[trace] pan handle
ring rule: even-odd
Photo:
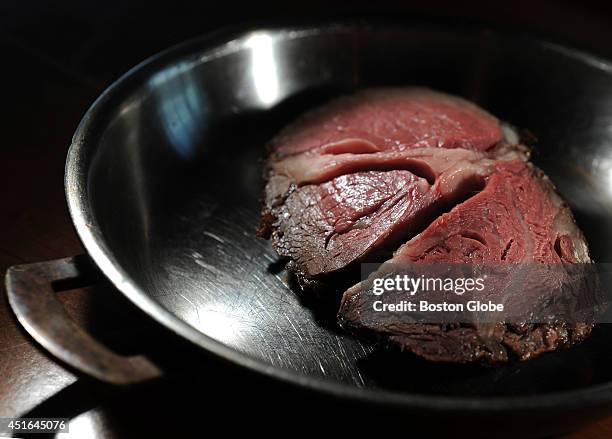
[[[122,356],[113,352],[93,338],[72,320],[57,297],[55,292],[90,285],[103,278],[101,274],[93,265],[86,255],[9,267],[5,277],[6,289],[10,305],[20,323],[32,337],[54,356],[75,369],[104,382],[116,385],[130,385],[150,380],[161,376],[161,370],[144,356]]]

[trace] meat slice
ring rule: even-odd
[[[583,236],[575,224],[568,208],[558,196],[547,178],[531,164],[520,161],[496,161],[486,179],[483,190],[433,221],[423,232],[400,247],[391,260],[389,266],[403,267],[415,264],[469,263],[476,264],[532,264],[577,264],[574,270],[543,270],[531,273],[530,278],[522,280],[520,294],[509,294],[508,288],[494,286],[482,299],[505,304],[507,308],[522,312],[525,316],[550,314],[559,285],[569,285],[577,279],[589,280],[589,273],[582,271],[584,263],[591,262]],[[511,325],[500,322],[482,324],[458,325],[413,323],[394,316],[384,318],[373,310],[372,303],[375,297],[369,289],[369,282],[363,281],[345,292],[338,316],[341,327],[354,332],[371,332],[403,348],[434,361],[464,362],[483,360],[494,362],[507,361],[511,353],[524,361],[545,352],[582,341],[592,330],[592,324],[558,321],[530,324],[514,321]],[[575,291],[576,297],[564,297],[564,307],[581,305],[581,301],[597,302],[588,294],[595,294],[595,288],[585,292],[583,288]],[[383,268],[375,276],[384,277]]]
[[[486,150],[501,140],[502,133],[497,119],[466,100],[424,88],[406,87],[371,89],[340,98],[304,116],[281,132],[273,142],[273,153],[278,158],[308,152],[336,153],[345,151],[366,153],[389,150],[402,150],[419,147],[461,148],[479,150]]]
[[[521,161],[496,161],[492,166],[490,174],[484,178],[484,189],[456,207],[451,211],[438,217],[425,231],[402,246],[395,254],[395,258],[413,262],[444,262],[531,263],[590,262],[584,238],[574,222],[567,206],[558,196],[546,176],[531,164]]]
[[[275,247],[280,254],[291,258],[302,277],[310,279],[318,275],[334,272],[361,258],[368,250],[397,233],[402,234],[415,227],[418,222],[416,218],[431,206],[433,199],[428,182],[407,171],[395,171],[381,172],[371,171],[343,175],[318,185],[307,185],[294,190],[275,213],[282,220],[274,234]]]

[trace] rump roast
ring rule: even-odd
[[[467,100],[423,88],[380,88],[361,91],[335,100],[302,116],[273,139],[266,169],[266,183],[260,235],[270,238],[278,254],[289,259],[289,267],[305,289],[321,289],[335,280],[350,278],[353,285],[359,278],[354,269],[364,262],[442,263],[591,263],[586,243],[571,214],[547,177],[528,160],[528,149],[521,145],[515,131]],[[592,324],[582,323],[466,325],[425,324],[378,324],[368,316],[365,282],[358,283],[345,292],[339,313],[340,326],[357,333],[368,333],[431,360],[461,362],[480,360],[502,363],[514,355],[523,360],[582,340],[591,332]]]

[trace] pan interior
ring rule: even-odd
[[[612,332],[607,325],[598,326],[589,340],[571,350],[552,353],[532,361],[497,367],[431,364],[409,355],[375,348],[335,329],[331,307],[315,307],[293,288],[269,243],[257,238],[265,142],[300,113],[344,92],[371,85],[423,85],[464,96],[515,126],[528,128],[537,138],[534,161],[548,173],[570,204],[598,262],[612,261],[612,67],[598,60],[528,38],[497,35],[488,32],[408,28],[344,27],[293,31],[270,30],[246,34],[214,48],[196,42],[176,56],[168,55],[148,66],[124,91],[97,135],[87,188],[95,224],[117,263],[131,275],[138,288],[202,334],[275,367],[360,387],[389,389],[428,394],[492,396],[542,394],[606,382],[612,378]]]

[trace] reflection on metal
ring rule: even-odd
[[[219,307],[206,309],[200,309],[199,314],[199,320],[197,327],[204,333],[209,334],[215,338],[225,343],[235,345],[240,345],[239,340],[241,337],[241,319],[235,317],[231,310],[225,309],[223,305]]]
[[[276,62],[274,55],[274,41],[270,35],[263,33],[254,33],[246,42],[246,47],[251,48],[251,72],[256,92],[262,104],[269,105],[275,103],[279,95],[279,82]]]
[[[607,183],[608,194],[612,195],[612,159],[609,157],[604,157],[597,160],[593,160],[593,168],[598,174],[606,177],[605,179]]]
[[[88,413],[84,413],[69,421],[69,437],[81,438],[94,437],[99,433],[99,427],[96,425],[95,418]],[[58,434],[58,437],[68,436],[68,434]]]
[[[207,100],[198,83],[198,79],[187,73],[180,74],[184,70],[182,63],[179,67],[171,68],[158,73],[149,81],[149,85],[160,91],[156,97],[157,103],[157,109],[164,133],[179,156],[185,160],[193,158],[200,142],[203,138],[206,125],[205,120],[208,110]]]

